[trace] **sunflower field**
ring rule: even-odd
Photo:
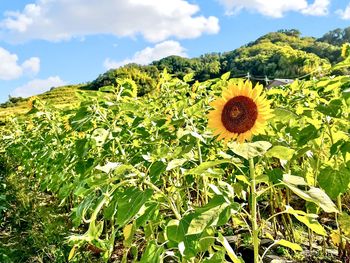
[[[343,76],[297,81],[289,85],[267,89],[240,79],[231,79],[228,72],[220,78],[197,83],[189,73],[182,79],[174,78],[164,70],[155,91],[137,98],[137,85],[130,79],[117,79],[117,85],[103,87],[95,96],[80,94],[81,104],[77,110],[58,110],[35,98],[31,100],[31,111],[24,116],[7,118],[0,131],[0,161],[2,182],[0,194],[0,229],[5,229],[10,210],[6,193],[7,184],[25,181],[39,194],[33,197],[24,195],[34,206],[45,196],[57,206],[45,214],[56,215],[53,221],[56,225],[64,213],[68,216],[59,224],[60,230],[48,229],[48,225],[42,223],[43,235],[50,231],[63,244],[60,254],[41,253],[40,261],[25,261],[9,243],[0,248],[0,262],[10,262],[11,256],[19,262],[202,262],[210,263],[233,262],[349,262],[350,258],[350,121],[349,117],[350,95],[350,76]],[[39,245],[33,253],[39,254],[47,249]]]

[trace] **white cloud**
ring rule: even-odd
[[[117,68],[126,64],[131,63],[135,63],[145,65],[150,63],[153,61],[172,55],[176,55],[184,57],[187,57],[184,46],[183,48],[180,43],[175,41],[169,40],[170,41],[165,41],[157,44],[153,47],[147,47],[144,49],[135,53],[131,59],[126,59],[122,61],[114,61],[108,58],[104,61],[104,66],[106,69]]]
[[[25,61],[22,65],[23,72],[30,75],[36,75],[40,70],[40,59],[36,57],[33,57]]]
[[[329,12],[329,10],[330,0],[315,0],[313,4],[309,5],[307,8],[302,10],[303,15],[304,14],[318,16],[323,16],[328,14]]]
[[[46,91],[53,87],[61,86],[66,85],[66,82],[60,79],[61,78],[57,76],[53,76],[46,79],[36,79],[32,80],[25,84],[15,89],[11,94],[11,96],[20,97],[27,97],[45,92]]]
[[[218,0],[226,9],[226,13],[229,15],[235,14],[239,12],[244,9],[254,12],[257,12],[263,15],[271,17],[278,18],[282,17],[285,13],[290,11],[299,12],[309,15],[316,15],[316,16],[328,14],[328,8],[331,0],[316,0],[310,5],[307,0]]]
[[[33,57],[25,61],[20,65],[19,63],[18,65],[18,56],[15,54],[10,53],[10,52],[5,49],[0,47],[0,80],[9,80],[16,79],[20,77],[24,74],[34,75],[38,73],[40,69],[40,59],[36,57]]]
[[[350,2],[347,7],[346,6],[345,10],[337,10],[336,13],[339,14],[342,19],[346,20],[350,19]]]
[[[111,0],[107,1],[95,0],[36,0],[36,3],[26,5],[22,12],[18,12],[10,11],[5,13],[5,17],[0,23],[0,31],[2,40],[16,41],[18,42],[33,39],[42,39],[52,41],[58,41],[76,37],[80,38],[88,35],[101,34],[111,34],[122,37],[126,36],[133,37],[141,34],[148,40],[154,42],[164,41],[170,37],[185,38],[193,38],[198,37],[204,33],[213,34],[219,32],[219,19],[213,16],[206,17],[201,15],[197,15],[199,9],[198,5],[191,4],[185,0]]]

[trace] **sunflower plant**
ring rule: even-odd
[[[239,143],[243,143],[251,140],[253,136],[264,132],[267,122],[273,115],[270,103],[262,93],[263,87],[261,84],[256,84],[254,88],[252,82],[239,80],[238,84],[231,84],[222,92],[222,96],[210,103],[214,109],[208,113],[208,125],[214,132],[218,140],[224,139],[227,142],[231,140],[235,140]],[[259,241],[258,237],[259,231],[257,221],[257,197],[256,180],[253,156],[249,158],[250,182],[250,186],[251,204],[250,211],[252,227],[252,232],[254,252],[254,262],[259,262]],[[248,151],[247,156],[252,156],[249,152],[249,146],[247,143]]]

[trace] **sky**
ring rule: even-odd
[[[205,53],[230,51],[258,38],[264,34],[282,29],[299,29],[304,36],[321,37],[324,33],[337,28],[344,28],[350,25],[350,0],[0,0],[0,103],[7,101],[9,97],[27,97],[44,92],[52,87],[90,82],[109,69],[119,67],[128,63],[146,64],[170,55],[177,55],[185,57],[195,57]]]

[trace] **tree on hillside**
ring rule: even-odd
[[[86,86],[89,89],[97,90],[104,86],[117,85],[117,78],[123,79],[128,78],[132,79],[138,86],[138,95],[143,95],[147,93],[155,88],[159,77],[159,72],[157,67],[151,65],[147,66],[144,66],[136,64],[128,64],[128,65],[115,69],[111,69],[103,74],[102,74],[96,79]]]
[[[334,30],[330,31],[322,36],[322,37],[318,39],[318,41],[330,43],[329,44],[340,46],[345,43],[350,42],[350,27],[346,27],[348,28],[342,29],[338,28]]]

